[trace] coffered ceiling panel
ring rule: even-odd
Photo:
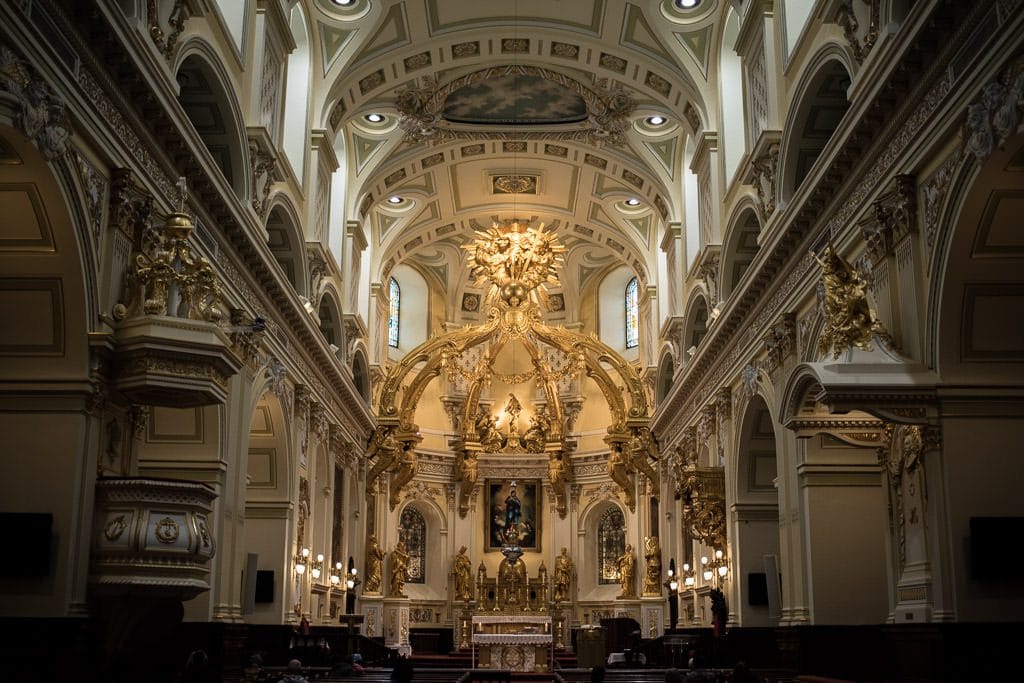
[[[458,2],[450,0],[427,0],[429,31],[433,35],[470,28],[492,26],[496,24],[507,24],[512,28],[552,24],[570,31],[581,32],[595,36],[600,35],[606,0],[578,0],[555,2],[548,0],[518,0],[514,2]]]
[[[530,158],[517,163],[512,159],[484,159],[477,161],[465,161],[449,169],[453,207],[456,212],[468,211],[498,205],[510,206],[518,203],[527,204],[525,195],[494,194],[489,180],[491,176],[505,174],[528,174],[538,176],[537,192],[528,196],[528,206],[540,208],[546,207],[556,211],[575,212],[575,207],[580,169],[576,166],[566,163]]]

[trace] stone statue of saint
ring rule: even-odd
[[[466,554],[467,549],[464,544],[455,556],[453,563],[453,567],[455,598],[458,600],[468,601],[472,599],[472,568],[470,560]]]
[[[399,541],[395,547],[391,554],[391,574],[390,597],[405,597],[403,590],[409,576],[409,565],[410,557],[406,549],[404,541]]]
[[[367,539],[367,543],[365,553],[365,567],[364,594],[379,594],[381,591],[382,577],[382,569],[384,557],[384,553],[380,547],[375,535],[370,534]]]
[[[636,597],[635,588],[635,554],[632,545],[627,543],[624,552],[617,560],[617,566],[621,588],[620,598],[631,598]]]

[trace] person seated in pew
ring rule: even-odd
[[[291,659],[287,665],[287,672],[285,676],[280,679],[278,683],[309,683],[307,678],[302,673],[302,665],[300,660],[296,659]]]

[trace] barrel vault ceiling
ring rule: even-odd
[[[459,247],[493,222],[516,219],[553,226],[569,249],[562,279],[566,292],[579,292],[614,267],[628,264],[644,283],[656,284],[657,253],[665,225],[682,217],[683,149],[707,119],[707,75],[715,24],[724,9],[720,0],[705,0],[695,10],[679,10],[671,0],[523,0],[460,2],[445,0],[355,0],[343,8],[333,0],[313,0],[311,45],[322,81],[325,117],[342,138],[348,171],[347,215],[366,222],[373,261],[371,279],[382,280],[402,262],[418,268],[457,308],[472,289]]]

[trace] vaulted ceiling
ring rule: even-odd
[[[553,226],[569,249],[562,285],[576,293],[616,265],[628,265],[645,282],[655,283],[661,227],[682,217],[683,150],[708,119],[708,68],[716,26],[727,2],[704,0],[695,9],[681,10],[673,0],[523,0],[460,2],[445,0],[352,0],[343,6],[336,0],[314,0],[310,8],[331,126],[343,135],[347,160],[350,216],[368,219],[374,279],[384,279],[397,264],[408,263],[429,274],[454,305],[471,289],[459,246],[493,222],[515,219]]]

